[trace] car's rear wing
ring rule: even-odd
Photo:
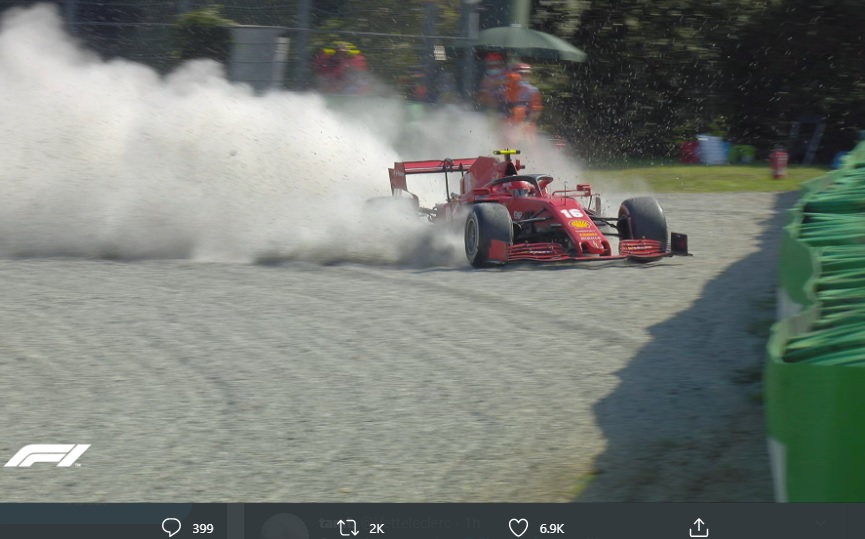
[[[441,173],[456,172],[466,172],[478,158],[468,158],[433,160],[396,162],[393,168],[388,168],[392,192],[398,190],[407,191],[406,175],[419,174]]]

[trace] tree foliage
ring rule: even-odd
[[[602,157],[611,157],[616,153],[634,156],[654,156],[671,154],[680,140],[707,130],[711,122],[724,123],[723,100],[716,90],[722,79],[722,52],[719,42],[723,33],[729,30],[728,16],[718,3],[708,3],[685,0],[652,1],[648,0],[594,0],[581,15],[580,25],[571,39],[589,52],[589,62],[571,69],[571,93],[573,98],[563,111],[564,117],[580,127],[579,136],[592,138],[592,151]]]
[[[789,0],[770,5],[754,16],[742,33],[739,42],[727,42],[724,94],[731,97],[730,117],[740,137],[767,142],[784,141],[787,127],[802,115],[812,115],[825,118],[827,126],[821,158],[827,162],[835,151],[849,149],[858,137],[858,130],[865,128],[865,42],[861,30],[865,21],[865,7],[860,2],[839,0],[814,3],[797,0]]]
[[[821,157],[826,162],[838,149],[847,149],[854,142],[858,128],[865,127],[865,45],[861,33],[865,10],[854,0],[824,0],[816,4],[802,0],[780,0],[758,3],[745,0],[591,0],[579,16],[579,27],[565,38],[589,53],[587,64],[568,67],[560,83],[548,92],[547,99],[555,113],[547,116],[550,127],[571,137],[584,154],[602,159],[626,156],[641,157],[675,155],[680,142],[701,133],[716,133],[742,143],[754,144],[765,153],[775,143],[786,143],[791,125],[804,114],[826,118],[827,126]],[[541,4],[557,2],[536,0],[535,20],[544,21],[554,31],[557,18]],[[560,2],[550,9],[563,9]]]
[[[230,28],[235,22],[220,15],[220,6],[211,6],[180,15],[172,28],[172,34],[176,47],[176,56],[180,61],[203,58],[212,59],[225,64],[230,58],[233,41]]]

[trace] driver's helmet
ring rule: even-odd
[[[529,182],[525,181],[519,181],[515,182],[511,182],[507,188],[514,197],[524,197],[528,196],[532,193],[533,189],[533,185]]]

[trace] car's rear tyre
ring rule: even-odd
[[[491,250],[494,241],[503,242],[507,247],[513,244],[513,225],[509,212],[505,206],[495,203],[483,203],[474,205],[466,218],[465,227],[465,249],[468,260],[473,267],[480,268],[504,263],[506,260],[491,259]]]
[[[647,239],[659,241],[662,245],[662,249],[666,250],[669,239],[668,229],[664,212],[657,200],[651,197],[638,197],[625,200],[620,207],[618,216],[617,227],[620,239]]]

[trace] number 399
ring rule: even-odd
[[[192,527],[193,534],[209,534],[213,533],[214,529],[214,524],[200,524],[194,523]]]

